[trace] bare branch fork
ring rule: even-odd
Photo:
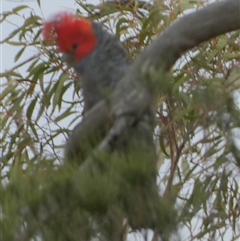
[[[132,123],[140,119],[145,112],[154,104],[155,96],[163,89],[166,84],[167,74],[170,69],[182,54],[203,42],[222,34],[239,29],[240,29],[240,0],[227,0],[215,3],[205,7],[193,13],[186,15],[177,21],[167,29],[149,46],[142,52],[136,61],[132,65],[127,73],[118,84],[109,102],[102,101],[95,105],[77,126],[74,128],[73,133],[70,137],[67,145],[66,152],[76,153],[77,150],[70,149],[77,146],[70,143],[79,143],[79,147],[84,142],[91,133],[107,126],[112,126],[99,146],[97,147],[96,152],[108,149],[110,144],[113,139],[118,137],[127,128],[131,127]]]

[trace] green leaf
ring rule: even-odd
[[[30,82],[37,83],[40,78],[44,75],[45,71],[46,70],[49,68],[48,64],[46,62],[42,62],[40,63],[36,66],[34,65],[31,70],[28,76],[28,78],[32,81]]]
[[[24,45],[25,47],[26,43],[20,42],[10,41],[8,40],[4,43],[6,43],[13,46],[20,46]]]
[[[23,6],[19,6],[13,9],[12,12],[15,13],[16,13],[26,8],[29,8],[29,6],[25,5],[21,5]]]
[[[159,137],[159,139],[160,147],[162,152],[168,157],[170,157],[170,156],[167,152],[165,148],[164,138],[161,134]]]
[[[38,5],[41,10],[41,0],[37,0]]]
[[[30,25],[33,26],[31,25],[36,26],[37,26],[36,23],[38,23],[38,20],[42,20],[42,18],[38,16],[32,15],[30,17],[25,20],[24,25],[25,27]]]
[[[60,111],[62,100],[62,96],[66,90],[66,88],[64,88],[64,83],[65,85],[66,80],[68,80],[68,75],[67,75],[63,73],[60,77],[59,79],[56,83],[53,88],[54,92],[53,99],[53,108],[54,106],[53,111],[54,111],[56,106],[58,106]]]
[[[125,18],[120,18],[117,23],[116,26],[116,35],[118,39],[120,39],[121,33],[123,30],[128,28],[128,24],[129,20]]]
[[[29,123],[29,126],[33,133],[37,141],[39,141],[39,134],[35,128],[35,124],[33,123]]]
[[[73,114],[78,112],[74,111],[71,111],[71,107],[69,108],[60,115],[55,118],[55,122],[59,122],[60,121],[67,117],[68,117]]]
[[[15,62],[19,59],[25,50],[26,48],[26,46],[24,46],[24,47],[20,49],[20,50],[16,55],[14,59]]]
[[[31,122],[33,112],[35,107],[38,100],[38,97],[34,98],[36,99],[33,99],[28,107],[26,112],[27,116],[27,119]]]
[[[15,30],[10,33],[8,37],[1,41],[0,43],[4,43],[8,41],[8,40],[12,38],[20,32],[22,30],[19,28]]]

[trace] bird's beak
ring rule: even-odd
[[[62,56],[62,60],[68,64],[68,65],[73,66],[74,62],[75,62],[74,57],[72,54],[63,54]]]

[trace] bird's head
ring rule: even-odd
[[[67,55],[71,56],[73,61],[79,61],[88,55],[93,51],[97,44],[97,39],[95,34],[93,30],[91,22],[83,18],[79,18],[78,16],[67,13],[57,14],[51,21],[45,23],[43,30],[43,34],[44,40],[48,43],[56,43],[60,52]]]

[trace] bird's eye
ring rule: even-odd
[[[77,44],[73,44],[72,46],[72,50],[75,51],[77,49],[78,45]]]

